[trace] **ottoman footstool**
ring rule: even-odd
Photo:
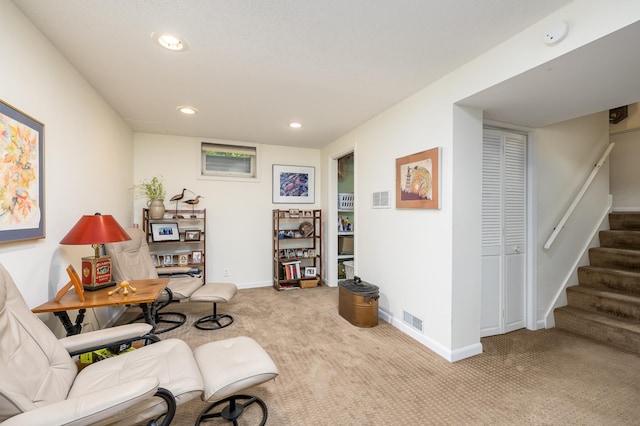
[[[196,328],[204,330],[217,330],[231,325],[234,321],[232,316],[225,314],[217,314],[217,303],[227,303],[234,297],[237,292],[237,286],[232,283],[209,283],[204,285],[190,296],[190,302],[206,302],[213,303],[213,314],[197,319],[194,325]]]
[[[244,409],[254,404],[260,407],[262,414],[261,426],[266,423],[268,413],[266,405],[261,399],[255,396],[235,393],[275,378],[278,374],[278,369],[269,355],[255,340],[245,336],[240,336],[234,338],[208,343],[195,349],[194,356],[204,379],[204,392],[201,399],[213,402],[203,410],[196,421],[196,425],[209,418],[222,418],[237,424],[237,418],[243,413]]]

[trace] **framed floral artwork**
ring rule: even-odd
[[[1,100],[0,103],[0,154],[4,160],[0,163],[0,178],[2,182],[0,186],[0,242],[5,242],[44,238],[45,234],[44,152],[44,124]]]

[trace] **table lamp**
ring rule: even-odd
[[[105,243],[110,243],[130,240],[131,238],[127,233],[117,222],[111,215],[102,215],[98,212],[94,215],[84,215],[59,243],[69,245],[78,245],[91,244],[95,251],[95,257],[82,257],[82,270],[81,277],[83,286],[85,290],[92,291],[107,287],[113,286],[117,283],[111,280],[111,263],[110,256],[100,256],[101,245]]]

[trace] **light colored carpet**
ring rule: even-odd
[[[505,335],[482,339],[484,354],[454,363],[446,361],[384,321],[374,328],[357,328],[338,315],[338,288],[321,287],[310,289],[278,292],[270,288],[240,290],[231,303],[218,305],[218,312],[232,314],[236,321],[229,327],[216,331],[201,331],[192,326],[195,319],[211,313],[211,305],[203,303],[172,304],[171,310],[185,312],[189,316],[187,324],[173,331],[160,335],[162,339],[177,337],[185,340],[194,348],[206,342],[239,335],[247,335],[257,340],[273,358],[281,373],[277,379],[246,391],[262,398],[269,408],[269,425],[629,425],[640,423],[640,356],[614,349],[558,329],[535,331],[520,330]],[[198,414],[207,404],[197,399],[179,407],[174,425],[192,425]],[[252,412],[248,410],[240,424],[257,424]]]

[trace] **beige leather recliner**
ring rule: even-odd
[[[170,424],[176,406],[198,396],[213,403],[201,414],[201,418],[227,416],[230,412],[239,415],[245,406],[256,403],[263,409],[263,422],[267,415],[265,403],[253,397],[244,404],[237,402],[248,396],[234,394],[243,389],[271,380],[278,375],[278,370],[270,357],[255,340],[243,336],[207,343],[192,351],[184,340],[170,339],[147,345],[129,352],[91,364],[79,371],[69,352],[80,353],[135,338],[150,341],[148,334],[152,327],[147,324],[132,324],[70,336],[59,340],[29,309],[6,269],[0,263],[0,422],[4,421],[3,426],[22,425],[129,425],[151,419],[148,424]],[[208,414],[210,410],[222,401],[228,401],[228,406],[220,413]]]
[[[112,273],[115,281],[143,279],[153,279],[158,278],[158,273],[151,257],[145,234],[142,230],[135,228],[127,228],[126,230],[132,240],[122,242],[105,244],[106,253],[112,257]],[[159,327],[154,331],[156,334],[175,329],[186,321],[186,316],[182,313],[161,311],[172,301],[183,301],[189,298],[204,285],[202,279],[197,277],[181,277],[171,277],[167,287],[169,296],[164,299],[162,305],[158,308],[155,320],[156,324],[170,324]],[[133,321],[144,318],[140,316]]]

